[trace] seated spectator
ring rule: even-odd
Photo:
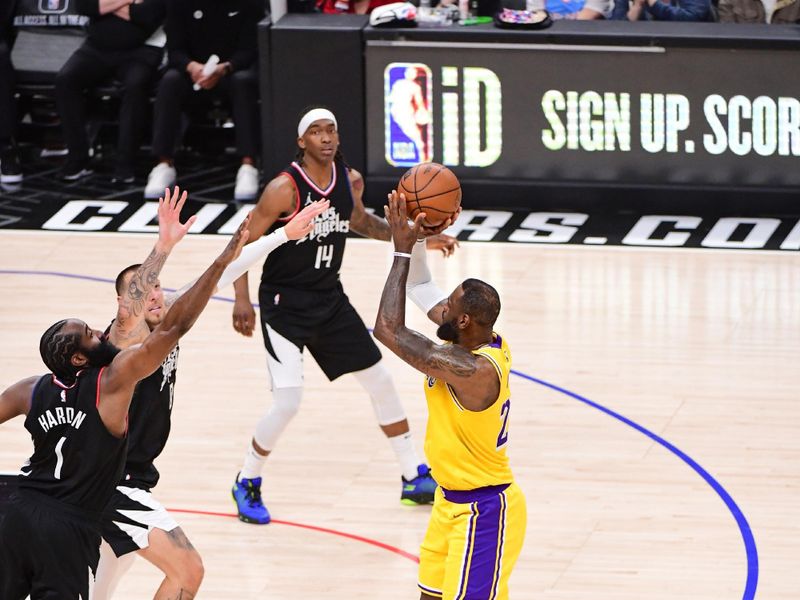
[[[323,13],[330,14],[352,13],[357,14],[367,14],[372,12],[375,8],[399,1],[397,0],[316,0],[316,4],[317,10]]]
[[[527,10],[548,10],[552,19],[589,20],[609,18],[612,12],[613,5],[612,0],[535,0],[527,2]]]
[[[14,136],[16,128],[16,115],[13,92],[14,88],[14,72],[10,57],[11,25],[15,4],[15,0],[11,0],[0,5],[0,183],[9,184],[22,182],[22,172]]]
[[[165,188],[175,184],[177,175],[173,160],[180,132],[182,107],[189,102],[202,102],[220,96],[230,102],[235,129],[236,148],[242,160],[236,176],[235,199],[254,199],[259,189],[258,171],[255,166],[259,137],[258,117],[257,38],[257,23],[264,17],[263,0],[170,0],[166,25],[169,68],[159,83],[154,111],[153,152],[160,160],[150,173],[145,191],[145,198],[158,198]],[[204,66],[214,54],[220,60],[210,73],[204,73]]]
[[[166,15],[166,0],[77,0],[78,11],[90,16],[87,40],[67,61],[56,76],[55,86],[56,102],[68,151],[68,160],[62,172],[62,180],[73,181],[93,173],[89,167],[89,143],[86,127],[85,92],[114,77],[122,83],[122,91],[116,161],[112,181],[116,183],[130,183],[134,181],[134,158],[141,141],[141,133],[145,128],[146,114],[153,78],[162,60],[165,39],[161,26]]]
[[[717,9],[719,22],[736,23],[754,23],[793,24],[800,23],[800,0],[719,0]]]
[[[712,9],[710,0],[614,0],[614,8],[611,19],[616,20],[627,20],[631,21],[644,20],[671,21],[692,21],[699,22],[712,20]]]

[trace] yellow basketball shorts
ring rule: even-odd
[[[446,600],[504,600],[508,598],[508,580],[521,551],[525,536],[527,513],[524,494],[515,483],[505,486],[494,486],[468,491],[450,491],[437,488],[428,528],[420,550],[419,587],[426,594]]]

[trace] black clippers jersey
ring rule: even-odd
[[[119,484],[142,486],[149,488],[156,486],[160,476],[153,462],[164,449],[170,432],[173,401],[179,350],[177,345],[155,372],[138,383],[134,392],[129,413],[129,439],[128,454],[123,477]]]
[[[18,487],[33,489],[48,496],[92,512],[101,512],[107,504],[122,473],[127,449],[127,437],[116,438],[105,427],[97,409],[100,379],[104,368],[89,368],[79,373],[76,383],[70,387],[63,386],[49,374],[39,379],[33,391],[30,410],[25,421],[25,427],[30,432],[34,445],[34,453],[21,470]]]
[[[338,161],[334,161],[331,182],[325,190],[318,188],[295,161],[281,173],[292,179],[297,195],[296,210],[291,216],[278,221],[270,228],[270,232],[280,227],[304,207],[314,201],[324,198],[330,199],[330,209],[317,217],[314,232],[299,240],[287,242],[270,253],[264,264],[261,282],[262,287],[284,287],[307,290],[330,290],[339,285],[339,276],[353,205],[348,172],[345,166]]]

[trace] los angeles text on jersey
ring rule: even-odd
[[[679,93],[643,93],[639,94],[550,89],[542,94],[541,109],[548,126],[541,131],[541,142],[550,151],[579,150],[591,152],[608,151],[628,152],[640,148],[649,153],[695,153],[698,144],[710,156],[730,152],[736,155],[783,156],[800,156],[800,100],[793,97],[773,97],[762,95],[751,98],[741,94],[728,97],[717,94],[706,95],[702,104],[702,120],[698,129],[695,123],[699,110],[692,106],[688,97]],[[639,123],[638,131],[631,125]],[[690,125],[695,133],[689,134]]]
[[[307,240],[321,240],[331,233],[349,233],[349,220],[342,219],[335,207],[331,207],[315,218],[315,226],[311,233],[297,241],[296,245]],[[311,204],[310,197],[305,204]]]
[[[657,247],[697,247],[735,249],[776,249],[788,251],[800,251],[800,222],[797,218],[751,217],[712,217],[691,215],[593,214],[574,212],[540,212],[464,209],[457,223],[447,232],[467,241],[507,241],[519,243],[646,246]],[[50,217],[43,217],[42,229],[77,231],[116,231],[146,233],[157,233],[156,217],[157,203],[126,202],[115,200],[78,200],[67,202]],[[231,235],[251,208],[250,204],[237,209],[225,203],[204,203],[197,212],[198,218],[190,232]],[[322,221],[330,224],[318,228],[320,232],[349,229],[349,221],[341,220],[338,215],[324,213]],[[38,224],[21,222],[14,223],[15,228],[39,228]]]
[[[79,429],[87,414],[80,410],[76,410],[72,407],[55,407],[57,408],[47,410],[37,419],[44,432],[46,432],[53,427],[66,424],[71,426],[75,429]]]

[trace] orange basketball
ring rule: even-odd
[[[460,184],[454,173],[448,168],[438,163],[429,162],[418,164],[410,169],[401,177],[397,187],[397,193],[405,195],[408,218],[414,219],[419,212],[426,213],[425,224],[432,227],[436,227],[455,214],[461,204],[461,189]]]

